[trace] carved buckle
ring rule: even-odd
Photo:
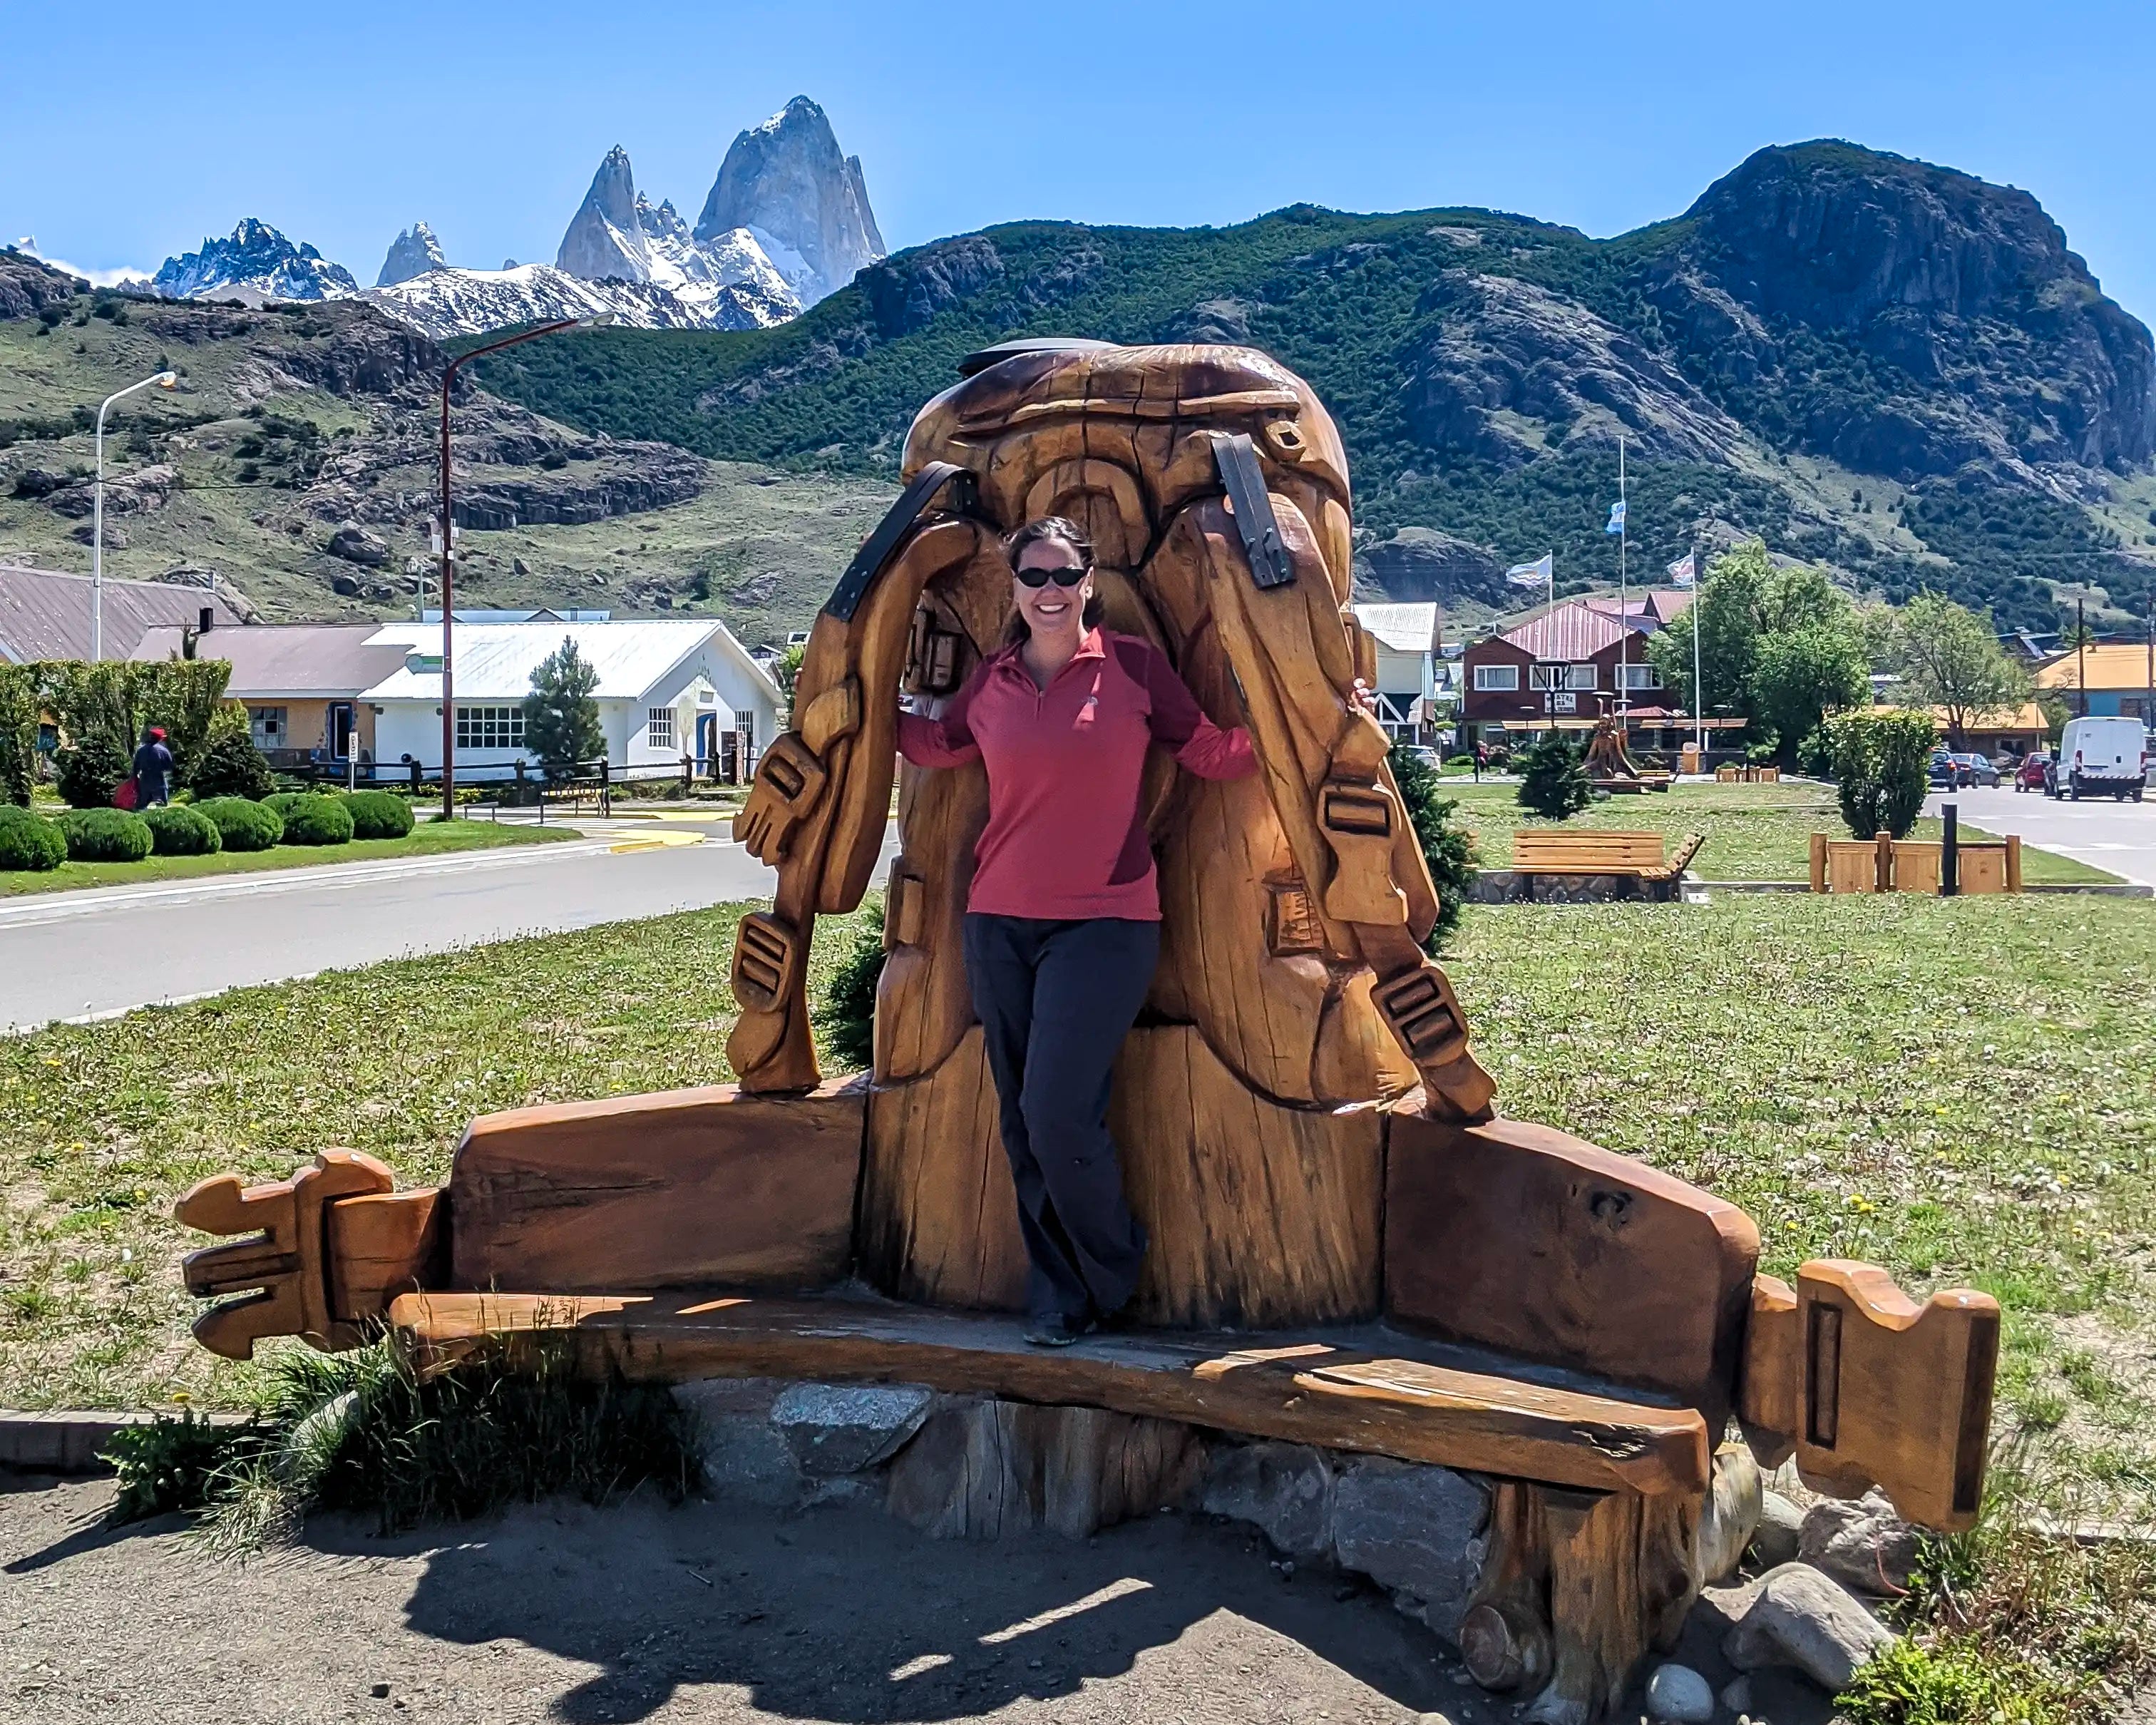
[[[1391,1029],[1419,1068],[1430,1069],[1447,1065],[1466,1053],[1468,1037],[1464,1021],[1435,966],[1426,966],[1378,984],[1372,995]]]
[[[760,760],[748,798],[732,825],[733,837],[767,865],[776,866],[784,855],[795,827],[815,804],[825,788],[829,775],[822,762],[796,732],[788,732],[776,739]]]
[[[777,1010],[781,1003],[786,979],[792,971],[798,948],[798,932],[788,923],[770,912],[757,911],[745,916],[738,926],[730,981],[737,1001],[747,1009],[767,1013]]]

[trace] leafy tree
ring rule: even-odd
[[[1830,711],[1864,705],[1869,696],[1868,659],[1861,635],[1850,622],[1845,614],[1763,636],[1759,643],[1753,672],[1753,700],[1755,723],[1774,733],[1776,757],[1786,765],[1796,765],[1800,749]]]
[[[1440,796],[1438,776],[1422,754],[1412,749],[1394,749],[1389,762],[1406,813],[1430,870],[1437,894],[1440,914],[1425,945],[1433,956],[1439,954],[1455,932],[1475,873],[1476,852],[1472,837],[1455,822],[1457,800]]]
[[[40,705],[36,680],[28,667],[0,664],[0,803],[28,807],[36,777],[36,748]]]
[[[1999,646],[1989,611],[1977,613],[1928,591],[1911,600],[1896,614],[1889,645],[1894,665],[1903,678],[1911,700],[1944,709],[1950,736],[1959,747],[1966,726],[1984,714],[2017,710],[2028,697],[2030,680]]]
[[[1927,765],[1934,742],[1934,726],[1929,712],[1907,709],[1871,708],[1851,711],[1828,719],[1825,727],[1843,818],[1855,837],[1868,839],[1881,830],[1898,839],[1907,836],[1920,813],[1927,789]]]
[[[579,763],[602,756],[605,745],[597,702],[593,697],[599,679],[595,667],[578,653],[573,638],[565,637],[561,649],[542,662],[531,675],[531,691],[523,700],[526,746],[541,759],[549,778],[569,778]]]
[[[259,800],[270,794],[275,784],[269,764],[254,742],[244,708],[228,703],[211,722],[208,739],[180,780],[199,800],[234,797]]]
[[[89,733],[58,751],[58,789],[64,799],[77,810],[109,808],[119,784],[131,774],[131,752],[123,748],[108,734],[100,731]]]
[[[1550,733],[1515,758],[1523,773],[1517,793],[1518,804],[1532,814],[1553,820],[1563,819],[1590,806],[1595,794],[1585,767],[1584,752],[1557,733]]]
[[[788,712],[786,722],[791,723],[790,715],[798,677],[805,656],[805,644],[796,643],[788,645],[773,666],[773,675],[782,692]]]

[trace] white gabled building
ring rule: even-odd
[[[598,674],[595,692],[608,762],[614,771],[679,765],[685,754],[699,773],[745,777],[778,732],[783,691],[723,624],[710,618],[590,622],[458,623],[453,638],[457,773],[468,782],[510,777],[518,761],[536,761],[524,746],[522,706],[536,669],[568,638]],[[387,624],[369,639],[369,645],[402,645],[405,664],[359,696],[372,709],[375,776],[389,778],[414,761],[429,777],[439,773],[442,752],[441,628],[438,622]]]
[[[1377,678],[1374,691],[1378,718],[1395,742],[1422,742],[1430,726],[1437,722],[1436,709],[1445,692],[1439,653],[1440,608],[1435,603],[1356,603],[1349,608],[1363,629],[1376,643]]]

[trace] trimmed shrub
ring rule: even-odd
[[[833,1062],[853,1070],[867,1068],[873,1060],[873,1019],[877,988],[886,957],[883,897],[875,894],[866,900],[850,945],[837,963],[824,999],[811,1010],[812,1024],[822,1036],[824,1051]]]
[[[1389,759],[1406,813],[1430,872],[1439,900],[1439,916],[1424,947],[1435,957],[1455,931],[1475,872],[1475,848],[1471,837],[1454,822],[1458,803],[1440,794],[1439,777],[1424,757],[1412,749],[1394,749]]]
[[[264,806],[278,814],[283,822],[283,843],[294,845],[340,845],[352,841],[356,826],[352,814],[345,809],[343,797],[309,793],[285,793],[267,798]]]
[[[1866,839],[1884,830],[1897,839],[1906,837],[1919,815],[1928,788],[1927,766],[1935,740],[1935,725],[1928,711],[1873,707],[1830,717],[1825,723],[1843,819],[1855,837]]]
[[[1522,777],[1517,797],[1519,805],[1531,813],[1548,819],[1561,820],[1589,807],[1594,798],[1594,786],[1586,771],[1583,751],[1553,732],[1521,753],[1517,758]]]
[[[92,732],[57,752],[58,788],[63,798],[76,809],[110,809],[116,787],[131,775],[131,757],[107,735]]]
[[[64,817],[61,824],[70,860],[91,862],[135,862],[150,855],[153,843],[150,827],[141,817],[112,808],[79,809]]]
[[[282,840],[285,824],[276,811],[259,802],[239,797],[219,797],[195,804],[195,809],[218,829],[223,850],[238,852],[254,852],[269,850]]]
[[[198,798],[240,798],[258,800],[270,794],[273,788],[272,774],[267,762],[244,726],[237,728],[218,728],[211,737],[189,777],[188,785]]]
[[[215,854],[222,849],[222,837],[217,826],[193,807],[187,806],[151,807],[141,817],[150,829],[155,853],[162,855],[191,855]]]
[[[66,838],[55,824],[13,803],[0,803],[0,871],[47,871],[57,867],[69,855]]]
[[[408,835],[414,828],[414,814],[408,798],[384,791],[360,791],[344,798],[344,807],[352,817],[354,839],[399,839]]]

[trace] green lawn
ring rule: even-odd
[[[1802,782],[1769,785],[1686,784],[1665,793],[1619,795],[1598,803],[1566,824],[1599,828],[1705,834],[1707,842],[1691,867],[1702,880],[1807,880],[1810,834],[1822,830],[1840,839],[1849,837],[1830,787]],[[1443,793],[1457,798],[1463,822],[1476,838],[1482,867],[1509,867],[1513,830],[1532,819],[1518,807],[1515,786],[1464,783],[1448,780]],[[2024,845],[2024,880],[2039,883],[2098,883],[2117,878],[2069,858]],[[1937,839],[1939,823],[1921,820],[1912,837]],[[1961,833],[1972,840],[1995,836],[1966,824]]]
[[[396,859],[575,839],[582,835],[572,828],[497,824],[485,820],[461,820],[438,824],[423,821],[406,839],[357,840],[338,846],[280,845],[259,852],[223,852],[204,856],[152,856],[135,863],[67,862],[44,873],[0,872],[0,897],[85,888],[182,880],[357,861]]]

